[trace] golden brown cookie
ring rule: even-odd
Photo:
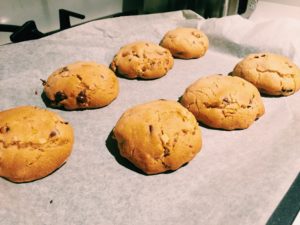
[[[113,131],[114,135],[117,140],[119,149],[121,155],[129,160],[137,167],[141,169],[148,174],[155,174],[170,170],[176,170],[184,164],[193,159],[195,155],[199,152],[202,145],[201,131],[195,118],[192,114],[178,103],[174,101],[158,100],[136,106],[126,111],[121,117],[117,123]]]
[[[41,108],[30,106],[23,106],[0,112],[0,176],[4,177],[14,182],[26,182],[35,180],[46,176],[62,165],[71,153],[73,142],[73,130],[71,126],[55,113]]]
[[[255,120],[264,114],[264,106],[259,93],[256,87],[244,79],[236,77],[217,75],[211,75],[198,80],[188,87],[180,100],[183,106],[185,107],[194,114],[198,121],[202,122],[202,123],[214,128],[218,128],[227,130],[242,129],[248,128]]]
[[[123,46],[115,56],[111,65],[111,69],[115,72],[122,76],[132,79],[134,78],[151,79],[159,78],[165,75],[172,68],[174,60],[170,52],[166,49],[156,44],[149,42],[143,41],[139,41]]]
[[[206,35],[201,31],[197,29],[193,28],[177,28],[175,29],[167,32],[164,36],[160,43],[161,46],[170,50],[173,56],[177,58],[186,59],[190,59],[202,57],[206,52],[209,46],[209,41]]]
[[[111,103],[117,96],[119,92],[119,85],[117,77],[110,69],[103,65],[92,62],[75,62],[77,63],[70,64],[53,72],[48,78],[46,82],[43,82],[44,88],[44,92],[51,103],[51,107],[63,107],[68,110],[94,108],[97,108],[105,106]]]
[[[233,76],[237,76],[241,77],[255,85],[261,93],[269,94],[267,95],[282,96],[280,95],[286,96],[290,95],[294,93],[300,89],[300,70],[291,60],[284,56],[270,53],[258,53],[256,54],[251,54],[246,57],[236,65],[232,73]]]

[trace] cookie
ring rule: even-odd
[[[119,150],[121,155],[131,161],[134,165],[142,170],[147,174],[155,174],[171,170],[176,170],[184,164],[192,160],[199,151],[202,145],[201,131],[194,116],[177,102],[164,100],[158,100],[139,105],[127,110],[118,121],[113,131],[115,137],[118,143]]]
[[[170,51],[174,57],[184,59],[188,59],[199,58],[203,56],[206,52],[209,46],[209,41],[206,35],[201,31],[197,29],[193,28],[177,28],[175,29],[167,32],[164,36],[160,43],[161,46],[170,50]]]
[[[103,65],[92,62],[75,62],[57,70],[50,75],[47,80],[43,82],[45,94],[50,101],[50,106],[55,107],[62,107],[68,110],[95,108],[97,108],[105,106],[109,104],[118,96],[119,90],[119,85],[117,77],[110,69]]]
[[[268,95],[277,96],[286,96],[290,95],[294,93],[300,89],[300,69],[288,58],[284,56],[270,53],[259,53],[255,54],[251,54],[246,57],[236,65],[232,73],[233,76],[238,76],[252,83],[258,88],[260,92]]]
[[[174,60],[170,52],[166,49],[156,44],[149,42],[143,41],[139,41],[127,45],[121,48],[114,58],[110,66],[113,71],[122,76],[128,78],[132,79],[137,78],[148,79],[152,79],[159,78],[167,74],[167,72],[173,67]]]
[[[22,106],[0,112],[0,176],[8,179],[14,182],[26,182],[36,180],[45,177],[61,166],[67,159],[71,152],[74,139],[73,130],[69,123],[64,121],[62,118],[55,113],[47,110],[31,106]]]
[[[197,120],[210,127],[227,130],[242,129],[248,128],[253,122],[264,114],[264,106],[259,92],[256,87],[249,82],[241,78],[228,76],[216,75],[211,75],[198,80],[189,86],[186,90],[180,101],[183,106],[193,113]]]

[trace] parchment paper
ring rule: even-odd
[[[108,106],[100,109],[79,111],[64,111],[50,108],[71,123],[75,130],[75,142],[72,154],[67,163],[52,174],[38,181],[20,184],[12,183],[4,179],[0,179],[0,225],[7,225],[53,225],[68,224],[111,225],[149,225],[159,224],[168,225],[248,225],[265,224],[299,172],[300,158],[300,92],[288,97],[262,98],[267,112],[248,129],[236,131],[223,131],[201,127],[203,138],[203,146],[201,152],[187,165],[172,173],[149,176],[138,173],[118,157],[115,143],[111,139],[109,135],[116,122],[124,111],[134,105],[161,98],[176,100],[182,95],[186,87],[201,76],[217,73],[228,74],[244,54],[261,50],[267,50],[285,54],[300,64],[299,30],[300,24],[290,20],[285,23],[278,21],[257,24],[237,16],[206,20],[191,11],[179,11],[169,13],[139,16],[124,17],[91,22],[42,39],[4,46],[0,46],[0,110],[22,105],[35,105],[41,107],[46,107],[40,96],[43,88],[40,79],[45,79],[57,68],[79,60],[90,60],[109,65],[114,55],[122,45],[138,40],[148,40],[158,43],[167,30],[180,26],[198,27],[207,32],[211,43],[210,48],[205,56],[199,59],[189,60],[176,59],[173,69],[165,76],[159,79],[150,81],[120,79],[120,93],[117,99]]]

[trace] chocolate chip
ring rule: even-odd
[[[149,132],[151,133],[153,130],[153,126],[151,125],[149,125]]]
[[[122,55],[122,57],[126,57],[126,56],[130,55],[130,52],[126,51],[128,52],[123,52]]]
[[[170,166],[164,162],[162,162],[162,164],[166,169],[170,169]]]
[[[166,157],[170,155],[170,150],[166,148],[164,150],[164,157]]]
[[[224,99],[223,97],[223,102],[227,103],[227,104],[231,102],[229,100],[226,96]]]
[[[42,81],[42,85],[45,86],[47,84],[46,80],[40,79]]]
[[[58,103],[68,98],[64,92],[59,91],[55,93],[55,102]]]
[[[265,57],[267,55],[264,54],[262,55],[261,56],[261,57]]]
[[[78,74],[75,76],[81,81],[82,81],[82,77]]]
[[[87,102],[87,98],[85,92],[86,91],[81,91],[76,98],[76,100],[78,104],[82,104]]]
[[[68,67],[63,67],[61,71],[59,72],[61,73],[69,71]]]
[[[5,133],[6,133],[11,129],[6,125],[0,128],[0,133],[4,134]]]
[[[138,57],[136,58],[140,58],[140,57],[136,51],[132,51],[133,56]]]
[[[35,95],[38,95],[38,93],[35,89],[35,93],[34,91]]]
[[[282,92],[292,92],[294,90],[292,89],[288,89],[282,88]]]
[[[54,137],[55,135],[56,137],[56,132],[55,131],[51,131],[49,135],[50,138]]]
[[[53,200],[49,200],[51,201],[48,203],[52,204],[53,202]]]
[[[254,95],[253,93],[252,96],[250,100],[249,101],[249,105],[252,105],[253,101],[256,97],[255,93]]]
[[[259,58],[259,56],[254,56],[254,58]]]
[[[198,33],[193,31],[193,32],[190,33],[197,38],[200,38],[201,36],[202,35]]]
[[[70,123],[68,122],[62,122],[67,125]]]

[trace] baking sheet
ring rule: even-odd
[[[298,41],[300,24],[291,23],[278,27],[279,20],[264,24],[251,22],[238,16],[206,20],[191,11],[179,11],[169,13],[115,18],[88,23],[39,40],[25,42],[0,47],[0,110],[22,105],[34,105],[46,108],[40,96],[43,88],[40,79],[46,79],[50,73],[57,68],[79,60],[90,60],[109,65],[114,55],[122,45],[138,40],[148,40],[158,43],[167,30],[180,26],[198,27],[206,31],[212,44],[206,55],[200,59],[188,60],[175,59],[174,67],[167,75],[159,79],[149,81],[120,79],[120,93],[117,99],[108,106],[100,109],[79,111],[65,111],[52,109],[72,124],[75,130],[75,142],[72,154],[67,163],[50,176],[34,182],[19,184],[12,183],[4,179],[0,179],[0,225],[71,224],[120,224],[124,225],[153,224],[175,225],[173,224],[246,225],[265,224],[281,199],[299,172],[300,158],[300,92],[288,97],[271,98],[263,97],[266,113],[248,129],[236,131],[222,131],[202,127],[203,145],[201,152],[187,165],[172,173],[149,176],[138,173],[116,155],[116,146],[110,137],[110,133],[118,119],[125,110],[134,105],[161,98],[176,100],[181,96],[188,85],[200,77],[215,73],[229,73],[244,54],[261,49],[285,53],[300,64],[299,58],[300,50]],[[289,31],[287,36],[278,35],[278,30]]]

